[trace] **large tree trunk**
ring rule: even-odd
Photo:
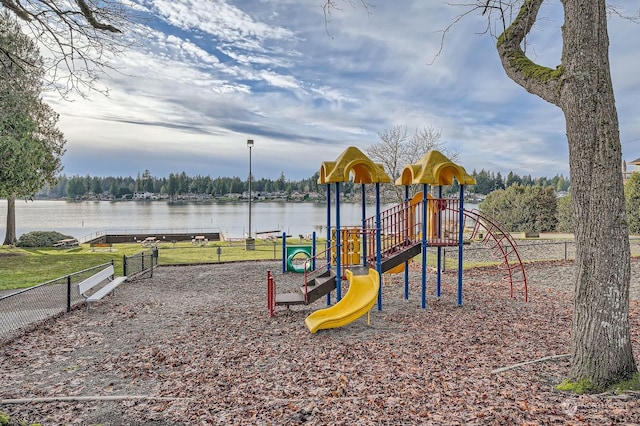
[[[564,14],[562,64],[554,70],[536,65],[525,56],[520,45],[535,22],[538,10],[544,0],[525,0],[518,16],[498,41],[498,50],[507,75],[527,90],[560,107],[565,116],[570,157],[571,187],[574,215],[576,246],[575,306],[572,330],[572,356],[570,381],[588,381],[595,392],[632,375],[637,370],[632,351],[628,317],[629,307],[630,257],[621,164],[622,160],[617,116],[608,59],[607,17],[604,0],[563,0]]]
[[[570,155],[571,184],[577,253],[576,260],[575,303],[572,332],[573,355],[570,375],[573,380],[587,379],[598,389],[613,382],[628,378],[636,369],[631,346],[628,316],[630,273],[630,253],[623,184],[621,145],[608,56],[607,17],[604,0],[587,2],[575,0],[564,0],[565,24],[563,30],[564,47],[562,60],[567,76],[562,90],[561,107],[565,115]]]
[[[15,218],[15,197],[16,196],[12,195],[7,198],[7,211],[6,228],[6,232],[5,239],[3,245],[14,245],[17,241],[16,235]]]

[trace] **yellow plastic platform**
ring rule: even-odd
[[[350,323],[368,313],[376,302],[379,289],[379,273],[374,269],[369,269],[369,273],[364,275],[354,275],[350,269],[347,269],[346,274],[350,284],[349,289],[344,298],[334,305],[314,312],[305,319],[305,323],[312,334],[321,329],[338,328]]]

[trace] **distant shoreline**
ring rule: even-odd
[[[202,199],[196,198],[175,199],[173,200],[167,198],[131,199],[93,198],[78,199],[64,198],[34,197],[34,199],[29,201],[63,201],[72,203],[89,202],[139,202],[143,203],[162,202],[173,204],[248,204],[249,199],[211,198]],[[280,203],[303,204],[326,204],[326,199],[301,199],[299,200],[295,199],[289,200],[274,198],[257,198],[250,201],[253,203]],[[361,203],[360,199],[341,198],[340,203],[357,204]],[[464,199],[465,203],[477,205],[483,201],[473,197]],[[382,199],[381,204],[397,204],[398,200],[388,200]],[[367,204],[375,204],[375,199],[373,200],[367,200]],[[333,205],[336,199],[331,199]]]

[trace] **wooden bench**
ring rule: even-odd
[[[90,304],[99,301],[108,294],[112,292],[122,283],[127,280],[126,276],[114,278],[114,269],[113,265],[109,265],[109,266],[101,270],[93,275],[78,283],[78,291],[85,299],[87,303],[87,311],[89,308]],[[109,282],[91,295],[87,295],[86,293],[105,281]]]
[[[96,250],[107,249],[108,249],[109,253],[113,251],[112,244],[110,243],[90,243],[91,251],[95,252]]]

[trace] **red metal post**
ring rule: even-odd
[[[275,305],[275,283],[272,274],[269,269],[267,272],[267,300],[270,317],[273,317],[274,313]]]

